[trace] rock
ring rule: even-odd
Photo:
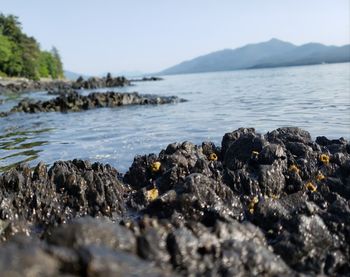
[[[128,277],[137,276],[153,277],[170,276],[177,276],[173,273],[167,272],[156,267],[155,267],[153,263],[144,261],[136,256],[120,251],[112,251],[108,249],[93,246],[89,246],[84,249],[83,256],[83,262],[86,268],[86,276],[99,276],[103,277],[108,276],[112,277],[115,276],[124,276]]]
[[[87,96],[80,95],[78,92],[64,91],[61,95],[54,99],[42,102],[42,101],[35,102],[25,99],[20,102],[7,113],[0,114],[2,117],[12,113],[19,112],[31,113],[59,111],[62,112],[74,112],[97,108],[108,107],[112,108],[124,105],[153,105],[175,103],[186,101],[184,99],[180,99],[174,96],[164,96],[146,95],[142,96],[137,93],[120,93],[114,92],[96,93],[92,93]]]
[[[177,276],[301,276],[308,275],[347,276],[350,271],[350,206],[349,202],[350,164],[349,144],[345,139],[333,140],[319,138],[314,142],[307,131],[296,128],[280,128],[263,136],[250,129],[241,129],[224,135],[221,148],[210,142],[195,145],[189,142],[170,144],[158,154],[136,156],[128,171],[124,176],[111,166],[79,160],[57,162],[48,169],[44,163],[39,163],[32,171],[28,166],[20,165],[0,175],[0,272],[27,275],[31,272],[46,276],[56,276],[63,273],[69,276]],[[102,98],[96,96],[87,104],[94,106],[110,105]],[[61,104],[70,107],[73,97],[67,94]],[[40,110],[40,103],[32,108]]]
[[[27,240],[20,242],[11,242],[1,245],[0,250],[0,270],[2,276],[55,276],[59,275],[59,271],[60,263],[55,259],[46,253],[40,245],[29,240]]]
[[[22,220],[42,232],[75,217],[81,217],[86,215],[97,216],[106,216],[115,219],[120,217],[125,211],[123,196],[128,189],[116,179],[117,172],[114,168],[96,163],[91,166],[83,161],[75,160],[70,162],[56,162],[47,173],[45,165],[39,164],[32,175],[28,168],[24,167],[20,167],[11,170],[4,174],[0,178],[0,216],[1,220]],[[8,236],[7,232],[1,234],[6,240]],[[27,229],[32,231],[32,228]]]
[[[52,244],[64,247],[71,247],[78,248],[88,246],[101,246],[112,249],[117,249],[133,253],[136,253],[136,240],[134,235],[126,228],[117,224],[115,224],[111,221],[99,219],[95,219],[88,217],[77,219],[70,222],[70,224],[66,224],[54,229],[53,230],[48,237],[47,241]]]
[[[63,90],[67,89],[71,87],[71,82],[66,80],[39,81],[35,81],[23,79],[15,80],[16,79],[12,80],[1,80],[0,83],[0,94],[5,92],[20,93],[32,91],[44,91]]]
[[[137,79],[131,79],[130,81],[131,83],[136,82],[140,82],[155,81],[160,81],[164,79],[160,77],[155,77],[151,76],[153,77],[145,77]]]
[[[71,84],[72,89],[94,89],[106,87],[121,87],[130,85],[130,81],[126,79],[126,78],[122,76],[113,78],[110,74],[107,74],[107,76],[102,78],[94,77],[90,77],[89,79],[85,80],[81,77],[80,77],[74,82]]]
[[[130,81],[123,76],[117,77],[113,77],[110,75],[102,78],[96,77],[92,77],[86,80],[80,77],[74,82],[67,80],[34,81],[25,79],[14,80],[0,80],[0,94],[6,92],[20,93],[32,91],[48,91],[52,94],[60,94],[61,91],[71,91],[77,89],[95,89],[107,87],[121,87],[130,85]],[[155,81],[159,79],[156,77],[151,77],[149,80]]]

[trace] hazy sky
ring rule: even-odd
[[[203,0],[127,0],[123,1],[113,0],[0,0],[0,12],[17,15],[22,23],[24,31],[38,40],[44,49],[49,49],[54,45],[59,49],[66,69],[84,74],[97,74],[108,71],[112,72],[140,70],[146,72],[152,72],[160,70],[196,56],[225,48],[235,48],[248,43],[266,41],[273,37],[292,42],[298,45],[309,42],[318,42],[335,45],[342,45],[350,43],[350,0]]]

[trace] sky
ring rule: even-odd
[[[274,37],[299,45],[310,42],[318,42],[328,45],[342,45],[350,43],[350,0],[199,0],[88,0],[59,0],[55,1],[41,0],[0,0],[0,13],[18,15],[25,33],[36,38],[44,50],[56,46],[60,52],[65,69],[83,74],[94,75],[109,72],[116,73],[128,71],[156,72],[194,57],[227,48],[235,48],[251,43],[266,41]]]

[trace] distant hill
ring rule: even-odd
[[[91,76],[86,75],[73,72],[72,71],[64,70],[64,75],[66,79],[74,81],[80,77],[81,76],[85,79],[89,78]]]
[[[350,45],[346,45],[341,47],[333,46],[327,46],[317,43],[311,43],[299,46],[276,39],[271,39],[270,41],[255,44],[251,44],[235,49],[226,49],[198,57],[188,61],[185,61],[179,64],[164,70],[159,73],[161,75],[194,73],[220,71],[225,71],[243,69],[273,67],[315,64],[327,63],[350,62]]]

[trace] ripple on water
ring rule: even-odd
[[[188,99],[186,103],[156,106],[139,106],[99,109],[78,113],[15,114],[5,118],[0,118],[0,172],[27,160],[33,166],[41,160],[50,165],[57,160],[79,158],[111,164],[124,173],[131,164],[134,156],[140,154],[157,153],[171,142],[191,141],[198,144],[209,139],[219,145],[224,134],[240,127],[255,127],[257,131],[265,133],[281,126],[298,126],[307,130],[314,136],[323,135],[333,138],[344,137],[350,139],[350,79],[350,63],[342,64],[225,72],[171,76],[165,76],[164,81],[138,83],[134,86],[115,89],[122,92],[130,92],[137,91],[144,94],[175,95]],[[31,97],[38,100],[45,100],[56,96],[48,95],[43,92],[20,95],[0,95],[0,111],[8,110],[23,97]],[[84,90],[79,93],[87,94],[92,91]],[[98,91],[111,91],[110,87]]]

